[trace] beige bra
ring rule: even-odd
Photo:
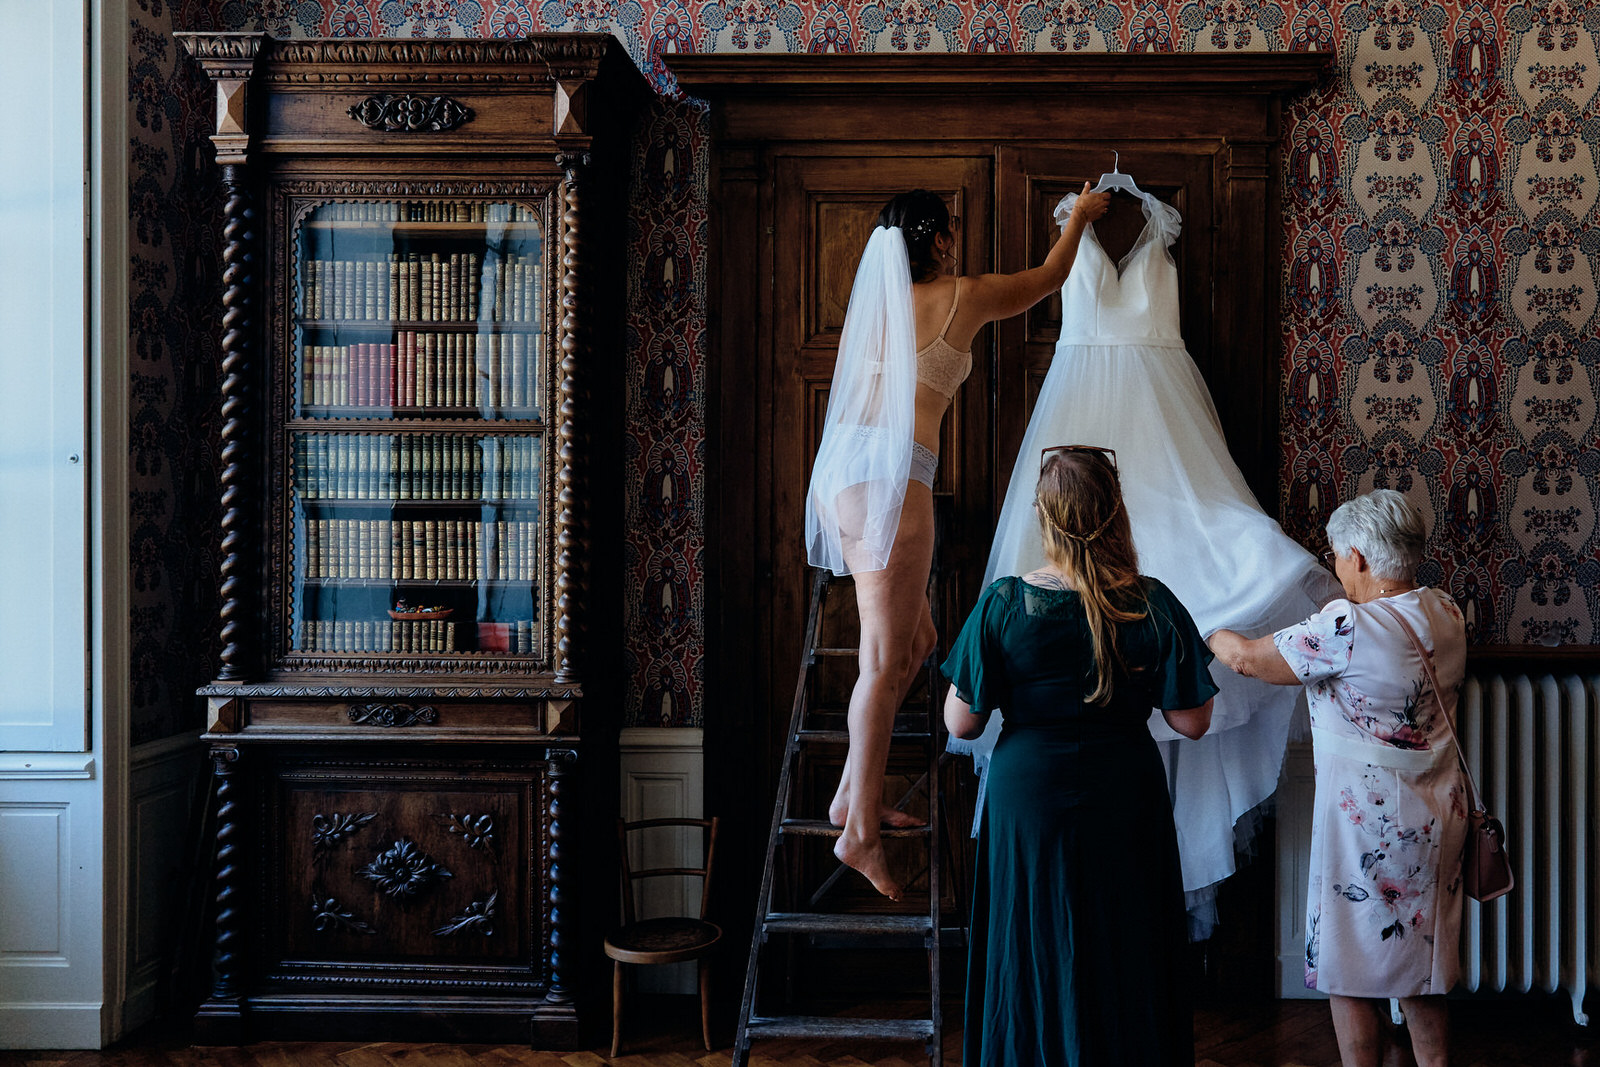
[[[957,278],[955,292],[949,312],[939,333],[934,340],[916,353],[918,382],[940,393],[948,399],[953,398],[956,391],[970,373],[972,366],[972,355],[970,351],[960,352],[946,341],[945,336],[957,312],[961,279]]]

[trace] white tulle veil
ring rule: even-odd
[[[854,280],[840,340],[824,426],[807,496],[806,539],[809,562],[839,574],[883,569],[887,565],[906,492],[914,431],[916,375],[915,329],[909,259],[902,231],[897,227],[877,227],[869,238]]]

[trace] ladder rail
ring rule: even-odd
[[[774,803],[732,1061],[733,1067],[746,1067],[752,1041],[758,1038],[808,1036],[836,1040],[842,1038],[922,1040],[932,1067],[942,1067],[942,977],[941,930],[942,852],[950,845],[938,777],[944,758],[938,669],[932,657],[926,664],[923,722],[897,708],[890,743],[925,745],[926,769],[897,802],[896,809],[904,811],[920,791],[927,795],[928,823],[923,832],[893,831],[889,836],[925,838],[929,861],[917,877],[927,876],[928,903],[923,917],[914,912],[873,918],[858,912],[781,912],[773,910],[777,864],[794,858],[793,850],[782,842],[789,835],[803,840],[838,835],[839,831],[814,820],[789,818],[804,745],[836,744],[845,739],[837,730],[805,729],[821,660],[859,654],[859,650],[822,643],[826,601],[833,575],[816,569],[783,761]],[[929,969],[929,1010],[927,1018],[880,1020],[759,1014],[763,955],[773,936],[831,935],[859,940],[920,931]],[[813,910],[849,868],[839,863],[804,906]],[[785,952],[786,992],[792,1004],[795,953]],[[797,881],[785,901],[792,907],[805,890]],[[785,876],[792,881],[798,877],[796,868]]]
[[[749,1022],[754,1010],[759,981],[760,950],[766,940],[765,921],[770,910],[776,854],[781,845],[781,825],[785,817],[793,770],[798,754],[795,738],[803,723],[806,698],[815,664],[813,653],[820,627],[829,581],[828,572],[818,570],[813,578],[811,599],[806,625],[799,676],[792,708],[788,735],[770,827],[761,885],[759,890],[734,1055],[736,1067],[740,1067],[743,1055],[749,1048]]]

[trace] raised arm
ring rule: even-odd
[[[1254,677],[1275,685],[1299,685],[1303,683],[1277,648],[1271,634],[1255,639],[1247,639],[1233,631],[1222,629],[1212,634],[1206,642],[1219,659],[1234,672],[1246,677]]]
[[[1059,235],[1042,265],[1012,274],[986,274],[967,278],[965,296],[982,311],[986,322],[1019,314],[1062,286],[1071,271],[1085,227],[1105,214],[1110,201],[1110,192],[1091,193],[1087,181]]]

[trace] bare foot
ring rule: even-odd
[[[925,821],[905,812],[886,804],[881,804],[879,810],[879,819],[882,826],[905,828],[919,827],[926,825]],[[829,809],[829,820],[831,825],[842,828],[847,822],[849,811],[847,800],[841,796],[835,798]]]
[[[925,821],[918,818],[909,813],[887,805],[880,805],[880,824],[887,826],[903,828],[920,827],[926,825]]]
[[[877,891],[891,900],[898,902],[902,897],[902,888],[889,874],[886,857],[881,842],[870,844],[851,840],[842,835],[835,843],[833,851],[840,862],[862,873]]]

